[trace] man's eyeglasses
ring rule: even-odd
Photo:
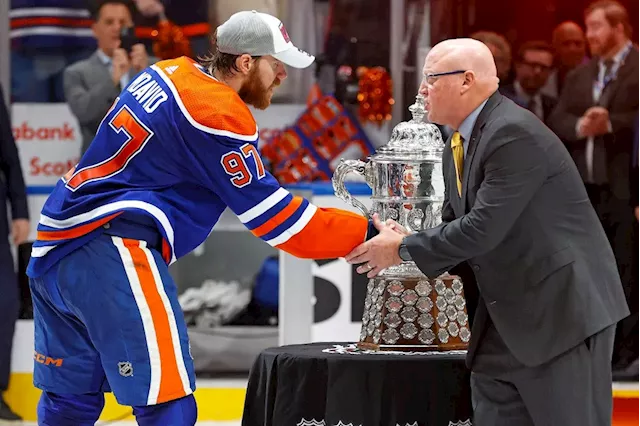
[[[535,62],[524,61],[520,61],[521,64],[527,66],[532,69],[536,71],[543,72],[549,72],[551,71],[553,67],[548,65]]]
[[[424,80],[427,84],[428,85],[433,85],[438,78],[445,76],[465,73],[467,71],[465,70],[456,70],[452,71],[436,73],[429,73],[424,75]]]

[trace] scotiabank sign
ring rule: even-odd
[[[20,125],[13,127],[13,135],[16,142],[25,141],[31,141],[35,140],[40,141],[75,141],[76,135],[75,123],[64,122],[59,127],[31,127],[31,122],[23,121]]]
[[[54,186],[60,177],[79,162],[82,138],[79,124],[67,105],[63,103],[55,104],[19,104],[12,105],[12,122],[13,134],[18,147],[23,171],[27,186]],[[305,109],[306,105],[288,104],[276,104],[265,110],[258,110],[252,109],[260,130],[261,143],[268,139],[283,128],[294,123],[297,118]]]
[[[78,122],[66,104],[12,104],[12,123],[13,135],[18,147],[23,172],[27,186],[54,186],[58,179],[79,161],[81,145],[81,132]]]

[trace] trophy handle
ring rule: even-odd
[[[366,177],[366,163],[359,160],[345,160],[343,159],[337,167],[332,178],[332,183],[335,195],[340,199],[347,203],[348,203],[360,210],[365,217],[369,218],[370,216],[369,212],[365,205],[350,194],[346,188],[344,180],[347,174],[353,172]]]

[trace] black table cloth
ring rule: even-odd
[[[464,351],[441,353],[376,353],[356,349],[355,344],[323,343],[268,348],[259,354],[250,373],[242,422],[244,426],[469,426],[472,413],[468,371],[464,364]]]

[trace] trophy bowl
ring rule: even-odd
[[[418,95],[414,104],[409,107],[413,117],[410,121],[399,123],[393,130],[389,143],[379,149],[366,162],[358,160],[342,160],[331,179],[336,197],[358,208],[368,219],[376,212],[382,221],[393,219],[412,233],[437,226],[441,223],[442,207],[444,199],[444,183],[442,169],[442,156],[444,144],[440,130],[433,124],[424,122],[425,109],[422,96]],[[376,277],[369,280],[364,305],[359,347],[371,350],[412,351],[442,351],[467,349],[470,334],[463,283],[459,277],[445,273],[438,277],[426,277],[412,261],[385,269]],[[352,196],[345,187],[345,178],[350,173],[361,174],[372,189],[372,207],[370,212],[364,204]]]

